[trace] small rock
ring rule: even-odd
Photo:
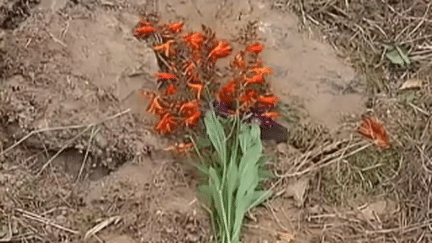
[[[288,150],[287,143],[280,143],[278,144],[277,145],[277,151],[282,154],[284,154],[284,155],[288,153]]]
[[[96,133],[94,140],[95,138],[96,143],[101,149],[105,149],[108,145],[108,141],[99,133],[97,135]]]
[[[67,222],[67,218],[66,217],[62,215],[58,215],[56,218],[56,223],[61,224],[65,224]]]

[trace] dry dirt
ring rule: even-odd
[[[300,119],[321,125],[334,134],[348,135],[340,132],[344,115],[360,115],[365,109],[359,76],[338,58],[330,46],[320,41],[319,36],[311,32],[309,36],[298,32],[296,16],[272,10],[270,1],[209,1],[203,0],[161,1],[112,0],[88,1],[43,0],[28,11],[28,16],[12,18],[17,24],[1,31],[3,72],[0,83],[1,119],[0,157],[0,239],[23,242],[81,242],[88,231],[103,221],[119,216],[120,220],[105,226],[87,241],[96,243],[101,238],[109,242],[202,242],[210,239],[211,231],[208,217],[196,199],[197,176],[185,159],[181,160],[162,150],[170,145],[175,137],[163,138],[153,134],[151,119],[143,111],[146,105],[137,102],[136,91],[141,88],[154,89],[155,85],[152,75],[159,69],[154,53],[146,44],[135,39],[131,31],[143,11],[159,11],[162,22],[183,20],[188,30],[200,30],[202,23],[216,31],[218,37],[232,40],[249,21],[258,21],[259,33],[265,46],[263,59],[267,65],[275,70],[272,79],[272,87],[282,101],[303,111]],[[248,218],[244,242],[277,242],[277,231],[295,234],[295,242],[315,242],[312,230],[307,237],[296,224],[311,210],[302,207],[303,196],[293,191],[292,195],[280,196],[266,207],[251,213]],[[300,194],[306,190],[306,183],[291,182]],[[6,150],[32,131],[32,135],[12,149]],[[285,153],[286,143],[277,147]]]

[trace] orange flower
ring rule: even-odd
[[[174,52],[174,48],[173,50],[172,45],[175,42],[172,40],[170,40],[165,43],[158,45],[153,48],[156,52],[157,51],[163,52],[166,57],[170,57],[175,54]]]
[[[198,32],[194,32],[194,33],[187,34],[184,38],[185,42],[194,50],[199,50],[205,39],[204,35],[202,33]]]
[[[198,100],[193,100],[195,101],[190,101],[185,103],[181,105],[180,109],[180,113],[184,116],[188,117],[192,115],[198,111],[199,111],[199,104]]]
[[[365,137],[372,140],[379,148],[384,149],[389,149],[391,146],[388,135],[384,126],[382,122],[380,122],[377,118],[373,117],[362,117],[362,122],[359,128],[358,132]]]
[[[245,85],[250,84],[260,84],[264,83],[263,75],[261,74],[257,74],[253,76],[254,77],[248,78],[246,80]]]
[[[149,35],[154,33],[156,30],[157,29],[150,25],[144,25],[137,27],[134,31],[134,36],[138,38],[145,38],[149,36]]]
[[[244,94],[241,96],[240,96],[239,100],[241,103],[243,107],[243,108],[247,108],[251,106],[256,101],[258,94],[255,90],[246,90],[245,94]]]
[[[220,91],[218,95],[219,99],[224,102],[228,105],[230,105],[233,101],[235,97],[235,93],[238,87],[237,80],[231,80],[231,81],[224,85]]]
[[[243,103],[252,103],[256,101],[258,94],[255,90],[251,89],[247,90],[246,90],[245,94],[241,96],[240,97],[240,102]]]
[[[261,114],[262,116],[272,119],[278,118],[279,117],[279,113],[275,112],[265,112]]]
[[[174,33],[178,33],[182,31],[184,24],[183,22],[173,22],[175,23],[167,24],[164,26],[170,31]]]
[[[215,60],[218,58],[222,58],[227,56],[231,53],[232,49],[229,43],[225,41],[218,41],[218,43],[212,50],[209,54],[209,59],[214,60]]]
[[[266,75],[269,74],[273,73],[273,70],[269,68],[265,67],[256,67],[251,70],[251,71],[255,73],[256,74]]]
[[[158,123],[155,128],[156,131],[162,134],[166,135],[174,131],[174,130],[177,125],[177,123],[172,115],[168,113],[166,113]]]
[[[177,77],[175,75],[168,73],[156,73],[155,76],[158,80],[158,82],[160,82],[170,80],[177,80]]]
[[[196,83],[188,82],[187,84],[190,89],[197,94],[197,99],[201,99],[202,90],[204,89],[204,85],[200,83]]]
[[[270,109],[274,107],[278,101],[278,97],[277,99],[275,96],[269,95],[271,96],[260,96],[257,101],[260,105],[264,106],[268,109]]]
[[[244,59],[243,52],[241,52],[237,54],[234,58],[231,63],[231,66],[233,66],[237,68],[242,69],[246,68],[246,63]]]
[[[186,116],[185,123],[186,127],[190,127],[189,128],[197,125],[200,117],[201,117],[201,113],[198,100],[193,100],[195,101],[190,101],[183,104],[180,108],[180,112],[185,118]]]
[[[186,127],[191,128],[197,126],[200,118],[201,117],[201,113],[202,112],[198,111],[197,112],[193,114],[185,119],[185,123]]]
[[[263,49],[263,45],[259,43],[253,43],[251,44],[245,49],[249,52],[257,54],[261,52]]]
[[[165,110],[163,106],[161,105],[159,100],[160,98],[161,97],[157,96],[153,98],[147,109],[147,113],[148,111],[149,113],[161,116],[164,114],[165,114]]]
[[[177,93],[177,86],[176,86],[173,84],[169,84],[166,89],[166,93],[164,93],[168,96],[173,95]]]

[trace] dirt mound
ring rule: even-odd
[[[298,33],[296,28],[298,23],[295,17],[274,11],[269,3],[261,1],[240,2],[232,1],[213,2],[203,1],[186,1],[175,3],[171,1],[148,1],[145,5],[136,2],[94,1],[43,1],[36,8],[22,1],[4,6],[1,18],[4,30],[0,36],[2,79],[0,86],[0,159],[1,163],[0,180],[0,238],[16,241],[28,238],[36,241],[46,239],[56,242],[77,242],[87,235],[92,242],[100,238],[121,241],[124,234],[142,242],[199,242],[208,238],[211,231],[205,213],[195,199],[197,176],[185,163],[180,163],[164,151],[177,137],[161,137],[153,133],[152,119],[143,112],[144,105],[135,97],[138,89],[156,89],[152,76],[159,68],[153,50],[133,37],[132,29],[139,19],[139,11],[159,11],[164,21],[182,20],[193,30],[199,30],[202,23],[213,29],[220,37],[235,41],[244,26],[256,20],[265,46],[263,59],[274,71],[272,87],[289,110],[296,106],[305,114],[295,121],[289,120],[298,113],[288,113],[285,123],[292,131],[298,146],[304,148],[322,131],[307,132],[309,137],[304,142],[304,126],[295,130],[297,123],[313,123],[326,127],[329,134],[335,134],[340,128],[340,118],[347,112],[361,113],[363,101],[355,72],[340,61],[328,46]],[[261,229],[255,234],[247,234],[245,242],[275,241],[279,236],[274,231],[296,231],[295,226],[279,227],[299,218],[285,217],[283,221],[273,220],[274,211],[261,211],[250,213],[251,220],[261,214],[264,222],[251,227]],[[302,215],[304,198],[301,191],[294,195],[299,201],[292,203],[293,193],[279,202],[278,210],[289,209],[292,215]],[[88,236],[92,227],[96,235]],[[291,165],[289,161],[284,161],[285,166]],[[109,234],[102,230],[109,227]]]

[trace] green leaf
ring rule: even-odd
[[[256,169],[255,170],[252,166],[248,166],[244,169],[246,170],[241,171],[241,177],[240,184],[238,188],[236,201],[239,203],[243,200],[243,198],[250,190],[254,190],[259,182]]]
[[[261,156],[262,150],[262,145],[259,143],[254,146],[250,147],[249,147],[243,155],[240,161],[239,168],[239,169],[241,172],[242,173],[246,166],[250,166],[249,165],[254,167],[257,166],[257,162],[258,162]]]
[[[269,198],[273,193],[272,191],[265,191],[261,190],[259,191],[254,191],[252,195],[251,196],[251,203],[247,209],[248,210],[249,210],[259,205]]]
[[[246,211],[260,204],[270,196],[272,192],[261,191],[257,189],[261,181],[267,178],[266,170],[262,166],[263,162],[268,159],[262,156],[263,147],[261,142],[259,126],[240,123],[238,118],[234,119],[219,119],[211,110],[204,119],[207,130],[208,138],[215,150],[207,151],[202,154],[202,160],[209,162],[202,165],[207,166],[207,169],[201,169],[208,178],[209,185],[199,187],[200,192],[206,195],[206,201],[210,203],[212,220],[217,235],[216,242],[227,242],[232,243],[239,242],[242,223],[243,223]],[[230,137],[226,137],[228,133]]]
[[[411,65],[411,62],[409,58],[405,52],[398,46],[395,46],[395,47],[397,50],[399,54],[402,58],[405,63],[409,65],[410,63]]]
[[[250,133],[252,137],[252,139],[258,140],[256,139],[260,140],[260,133],[261,133],[260,129],[258,125],[253,124],[251,127],[251,131]]]
[[[237,158],[233,156],[232,155],[228,168],[227,177],[226,182],[227,182],[226,186],[227,204],[228,216],[230,217],[229,222],[233,221],[234,216],[235,216],[233,212],[235,207],[235,203],[234,199],[235,195],[235,192],[238,187],[240,177],[237,165]],[[235,153],[237,153],[236,150]]]
[[[235,215],[236,215],[234,224],[233,229],[232,236],[233,242],[239,242],[233,240],[237,238],[237,240],[238,240],[240,233],[241,225],[243,221],[246,210],[248,206],[244,200],[243,200],[236,204],[236,208]]]
[[[406,65],[412,64],[408,56],[407,55],[399,46],[396,45],[391,47],[387,50],[386,56],[393,64]]]
[[[216,115],[213,110],[212,110],[207,113],[207,114],[204,120],[209,138],[216,150],[220,158],[220,163],[225,163],[226,157],[226,146],[225,142],[226,138],[222,125],[218,119],[217,119]]]
[[[242,124],[240,127],[239,138],[239,142],[241,149],[242,153],[246,153],[245,152],[250,143],[251,138],[250,134],[250,130],[248,125]]]
[[[263,168],[262,167],[259,171],[258,169],[258,174],[259,180],[260,182],[268,179],[274,177],[274,176],[271,171]]]
[[[214,168],[210,168],[209,173],[211,182],[214,182],[209,185],[215,185],[217,190],[219,190],[219,188],[221,184],[221,182],[219,176],[217,174],[215,169]]]

